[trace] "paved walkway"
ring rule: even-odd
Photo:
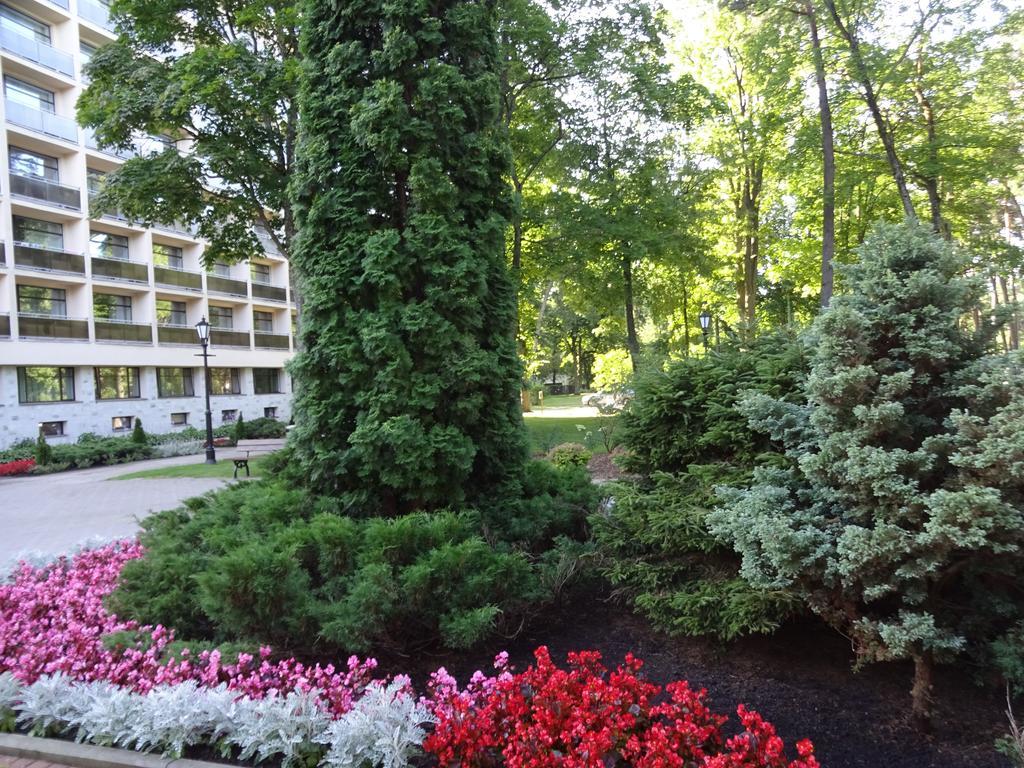
[[[573,407],[545,407],[547,408],[534,407],[532,411],[524,414],[524,418],[584,418],[597,417],[601,415],[600,411],[595,407],[581,405]]]
[[[166,466],[201,463],[203,455],[194,455],[43,475],[0,479],[0,568],[19,553],[30,551],[58,555],[84,540],[97,535],[110,538],[133,535],[138,529],[137,520],[152,512],[175,507],[184,499],[221,487],[226,481],[215,478],[163,478],[120,480],[114,481],[109,478],[138,471]]]

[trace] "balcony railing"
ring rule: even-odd
[[[93,0],[78,0],[78,12],[80,17],[101,27],[110,31],[114,31],[114,26],[109,17],[109,10],[108,6],[100,2]]]
[[[148,266],[142,263],[103,257],[91,257],[91,264],[92,276],[96,278],[146,284],[149,283]]]
[[[246,331],[239,331],[211,328],[210,335],[210,341],[212,345],[224,347],[235,347],[250,348],[250,334]]]
[[[285,334],[261,333],[256,331],[255,335],[255,347],[262,349],[289,349],[289,336]]]
[[[10,172],[10,189],[12,196],[39,201],[67,209],[81,210],[81,197],[80,188],[37,177],[18,174]]]
[[[0,338],[10,338],[10,316],[6,313],[0,313]]]
[[[257,282],[254,280],[252,284],[252,294],[254,299],[260,299],[278,302],[286,302],[287,298],[287,293],[285,288],[264,283]]]
[[[0,48],[47,68],[69,76],[73,76],[74,70],[72,56],[30,36],[21,34],[7,27],[0,27]]]
[[[0,242],[0,266],[6,266],[6,247],[4,242]]]
[[[69,4],[68,0],[49,0],[52,4],[56,6],[65,10],[69,10]]]
[[[281,252],[276,243],[272,238],[268,231],[263,227],[258,225],[254,227],[254,231],[265,252],[272,255],[280,256]]]
[[[49,338],[56,339],[89,340],[88,320],[18,312],[19,337],[24,338]]]
[[[187,325],[183,326],[179,325],[162,324],[157,327],[157,339],[159,344],[198,345],[198,337],[195,328]]]
[[[83,255],[21,242],[14,242],[14,262],[16,266],[35,270],[65,273],[85,276],[85,260]]]
[[[123,149],[112,147],[101,147],[98,142],[92,129],[87,127],[83,127],[83,133],[86,147],[99,152],[123,159],[129,159],[136,156],[135,152],[131,149]]]
[[[202,273],[174,269],[161,266],[154,266],[154,279],[157,286],[169,287],[198,292],[202,292]]]
[[[154,222],[153,228],[177,234],[182,234],[191,237],[196,237],[196,228],[187,224],[177,221],[169,223]]]
[[[8,122],[35,131],[71,142],[77,142],[77,126],[74,120],[60,116],[25,105],[8,98],[5,102],[6,108],[6,118]]]
[[[152,328],[150,324],[144,324],[104,319],[94,319],[95,341],[110,341],[128,343],[152,343]]]
[[[248,293],[247,288],[247,284],[243,281],[207,274],[207,288],[209,292],[234,296],[247,297]]]

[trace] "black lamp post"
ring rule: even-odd
[[[210,336],[210,325],[204,315],[200,322],[195,325],[203,351],[202,355],[204,364],[204,375],[206,418],[206,435],[207,443],[205,464],[216,464],[216,457],[214,443],[210,397],[211,393],[211,385],[208,361],[208,348]]]
[[[699,315],[699,320],[702,331],[705,350],[706,354],[709,349],[709,330],[712,318],[711,314],[706,307],[704,308]]]

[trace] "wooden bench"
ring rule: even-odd
[[[237,479],[238,471],[244,467],[247,477],[251,477],[249,463],[250,458],[270,454],[285,447],[285,438],[273,438],[271,439],[246,439],[238,441],[236,445],[236,453],[229,457],[234,463],[233,479]]]

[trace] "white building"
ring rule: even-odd
[[[215,426],[243,417],[290,419],[290,380],[283,367],[292,350],[293,306],[290,301],[287,263],[270,244],[249,262],[202,271],[202,243],[176,224],[146,229],[119,217],[90,214],[88,192],[129,154],[100,151],[88,131],[75,124],[74,107],[82,86],[82,67],[94,50],[114,37],[105,6],[97,0],[0,0],[0,66],[4,95],[0,107],[0,295],[0,448],[43,431],[52,442],[72,441],[83,432],[111,435],[128,431],[139,417],[148,432],[169,432],[189,425],[204,428],[203,370],[194,325],[205,315],[212,324],[212,411]],[[157,139],[144,139],[136,151],[145,153]]]

